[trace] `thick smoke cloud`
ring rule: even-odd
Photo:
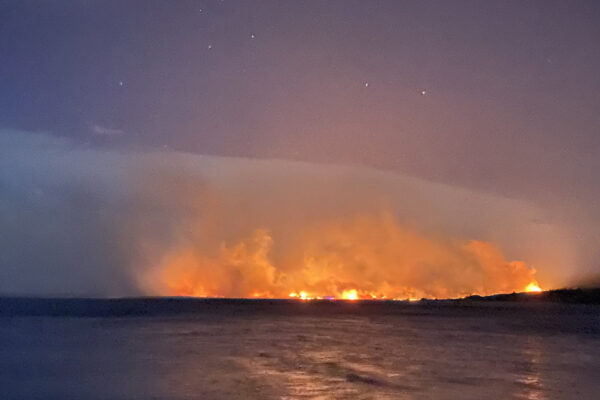
[[[355,289],[361,294],[372,293],[389,297],[447,296],[520,290],[533,279],[547,287],[568,284],[570,277],[562,268],[579,260],[571,226],[553,224],[546,210],[521,201],[415,179],[406,176],[357,167],[328,166],[281,161],[207,157],[169,151],[96,150],[43,134],[5,132],[0,135],[0,294],[111,296],[156,295],[286,296],[291,291],[307,290],[318,295],[340,295],[344,290]]]

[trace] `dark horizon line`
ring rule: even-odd
[[[166,300],[187,301],[191,300],[198,301],[204,300],[241,301],[281,301],[294,303],[329,302],[345,302],[349,303],[366,302],[390,302],[405,303],[432,302],[453,301],[474,300],[478,299],[487,300],[498,300],[503,299],[508,296],[516,296],[534,299],[543,299],[552,294],[600,293],[600,287],[565,287],[563,288],[551,289],[538,292],[523,292],[500,293],[488,295],[482,295],[474,294],[462,297],[438,298],[429,298],[423,297],[416,300],[384,298],[359,298],[355,299],[335,298],[315,298],[305,299],[286,297],[239,297],[209,296],[181,296],[177,295],[171,296],[152,295],[108,297],[100,296],[65,295],[39,295],[0,293],[0,301],[9,299],[22,300],[33,300],[66,301],[73,300],[106,301],[149,300]]]

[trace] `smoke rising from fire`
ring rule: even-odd
[[[142,295],[187,295],[241,297],[283,297],[302,291],[313,296],[340,296],[355,289],[359,297],[413,298],[424,297],[445,297],[524,290],[529,283],[537,281],[544,287],[561,285],[569,277],[560,274],[560,267],[577,259],[569,228],[546,220],[546,211],[527,202],[482,193],[360,167],[327,166],[274,160],[258,160],[200,156],[170,151],[94,150],[46,135],[6,133],[0,134],[0,235],[0,294],[115,296]]]
[[[535,271],[519,261],[508,262],[496,246],[490,243],[475,241],[460,241],[428,238],[404,229],[389,214],[358,217],[343,221],[323,221],[308,227],[289,243],[293,251],[278,258],[271,255],[275,240],[264,230],[256,230],[247,238],[231,245],[223,244],[212,259],[196,249],[194,242],[175,247],[166,253],[150,274],[142,275],[144,285],[151,293],[193,296],[267,297],[286,297],[290,293],[305,293],[304,297],[343,298],[346,292],[357,292],[358,298],[392,298],[405,299],[427,297],[445,298],[475,294],[491,294],[516,290],[523,291],[531,282],[535,282]]]

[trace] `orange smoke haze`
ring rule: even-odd
[[[141,286],[151,293],[161,295],[225,297],[296,298],[300,299],[331,298],[352,300],[359,299],[391,299],[450,298],[474,294],[487,295],[497,293],[538,289],[534,270],[521,261],[507,261],[495,244],[471,240],[449,240],[427,236],[403,227],[388,213],[314,223],[296,235],[283,254],[277,251],[278,239],[265,230],[256,228],[247,238],[235,243],[221,243],[217,255],[207,256],[194,241],[175,245],[164,254],[152,269],[140,277]]]

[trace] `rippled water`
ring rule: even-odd
[[[330,399],[598,399],[600,395],[600,309],[596,306],[538,306],[431,308],[417,306],[379,315],[359,313],[305,313],[292,315],[263,313],[229,315],[225,312],[196,315],[86,318],[13,316],[0,318],[0,399],[284,399],[301,398]]]

